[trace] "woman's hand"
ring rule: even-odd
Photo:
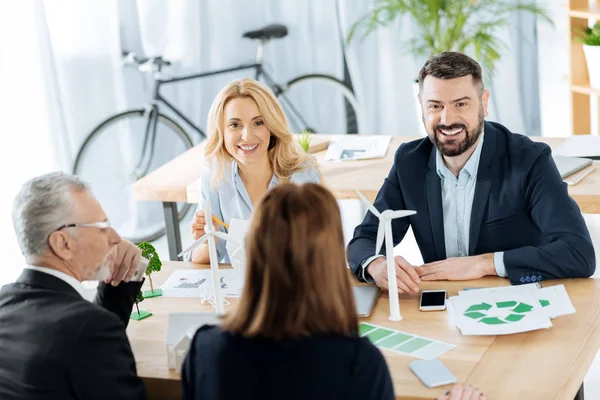
[[[470,385],[465,385],[457,384],[450,390],[445,394],[437,398],[437,400],[484,400],[486,399],[483,393],[478,389],[474,388]]]
[[[192,232],[194,240],[196,240],[203,236],[205,233],[206,219],[205,214],[203,210],[200,210],[195,213],[195,217],[192,223]],[[217,223],[213,221],[213,226],[215,227],[215,231],[219,229]]]

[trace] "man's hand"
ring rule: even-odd
[[[423,281],[444,280],[471,280],[480,278],[487,275],[496,275],[494,263],[494,257],[492,253],[477,256],[461,257],[455,257],[422,265],[422,266],[414,268]]]
[[[141,250],[136,245],[123,238],[117,246],[117,254],[112,270],[113,272],[111,277],[105,280],[106,284],[110,282],[113,286],[118,286],[122,281],[129,282],[129,281],[138,268],[141,257]]]
[[[421,281],[414,267],[401,256],[396,256],[395,261],[397,284],[398,293],[418,293]],[[388,290],[387,262],[385,257],[381,257],[371,262],[367,267],[367,271],[375,281],[378,287]]]

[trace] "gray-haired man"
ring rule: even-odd
[[[135,245],[121,238],[110,226],[104,211],[85,183],[73,176],[61,173],[52,173],[35,178],[24,184],[15,199],[12,214],[15,231],[27,265],[18,280],[0,289],[0,399],[142,399],[146,397],[144,384],[136,373],[135,363],[125,330],[134,301],[143,282],[129,282],[134,274],[139,275],[140,252]],[[84,300],[81,280],[101,280],[94,303]]]

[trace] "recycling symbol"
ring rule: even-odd
[[[502,302],[498,302],[493,305],[484,302],[470,306],[464,313],[464,316],[474,319],[483,324],[492,325],[504,324],[517,322],[524,318],[527,314],[533,310],[533,306],[526,303],[514,301],[504,301]],[[541,306],[546,307],[551,303],[547,300],[539,300]],[[504,315],[501,317],[498,315]]]

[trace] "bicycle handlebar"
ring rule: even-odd
[[[163,56],[142,58],[138,58],[134,52],[122,52],[123,60],[122,58],[123,65],[132,65],[136,67],[141,70],[148,69],[152,69],[153,66],[160,68],[163,66],[170,66],[172,63],[169,61],[162,58]]]

